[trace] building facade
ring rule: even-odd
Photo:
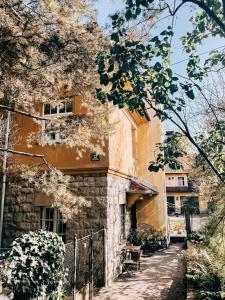
[[[118,274],[118,252],[124,244],[131,228],[135,228],[140,223],[148,224],[160,229],[167,235],[167,209],[165,187],[165,172],[153,173],[148,172],[149,161],[154,160],[155,150],[155,145],[161,141],[162,130],[160,121],[148,114],[141,116],[136,112],[132,113],[126,110],[113,107],[109,113],[108,122],[115,124],[114,133],[110,134],[106,143],[104,156],[99,156],[88,151],[78,161],[75,149],[71,149],[59,144],[42,146],[37,144],[32,148],[28,148],[26,141],[31,131],[36,132],[39,125],[27,116],[13,115],[13,122],[18,124],[20,139],[14,150],[43,154],[48,162],[72,178],[70,185],[71,191],[83,196],[91,202],[91,207],[86,207],[70,221],[64,223],[62,217],[57,209],[52,207],[52,199],[36,190],[23,179],[18,183],[18,178],[11,176],[8,180],[8,184],[4,216],[3,246],[7,247],[14,238],[24,233],[42,228],[46,230],[57,232],[63,239],[67,243],[72,240],[74,232],[81,236],[90,229],[95,230],[105,227],[107,234],[106,238],[107,272],[109,282]],[[66,104],[63,113],[81,114],[81,96],[73,97],[72,103]],[[60,114],[60,108],[52,108],[46,105],[39,110],[43,115]],[[39,159],[29,157],[18,157],[18,163],[31,165]],[[51,133],[50,139],[59,139],[57,135]]]
[[[190,168],[192,157],[187,157],[182,161],[183,169],[177,170],[173,170],[167,167],[166,168],[166,183],[167,205],[169,232],[171,237],[186,237],[186,231],[185,208],[189,208],[188,209],[190,213],[191,223],[191,229],[194,231],[199,229],[202,223],[204,223],[205,217],[207,213],[207,204],[204,199],[199,193],[193,182],[189,177]]]

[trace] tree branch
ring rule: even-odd
[[[0,151],[5,152],[6,152],[18,155],[26,156],[30,157],[39,158],[43,160],[46,165],[49,169],[52,169],[52,167],[47,161],[44,155],[40,154],[36,154],[20,151],[18,151],[10,149],[0,148]]]
[[[212,11],[203,1],[195,0],[183,0],[176,8],[174,11],[172,11],[168,4],[168,8],[171,16],[174,16],[178,11],[184,4],[189,2],[190,3],[196,4],[198,6],[207,13],[210,18],[217,23],[217,24],[223,32],[224,34],[225,32],[225,23]],[[223,7],[224,9],[225,7],[225,0],[223,0]],[[224,13],[224,18],[225,16],[225,11],[223,8]]]
[[[223,6],[223,14],[225,20],[225,0],[222,0]]]
[[[215,167],[210,160],[205,152],[198,144],[194,139],[191,134],[187,126],[184,125],[184,122],[182,122],[185,128],[185,129],[180,126],[177,122],[164,111],[156,108],[150,101],[147,101],[151,108],[162,115],[164,115],[166,119],[170,120],[173,124],[177,126],[181,131],[188,139],[192,144],[198,151],[208,164],[214,172],[219,179],[224,183],[224,179],[223,177]],[[150,94],[152,93],[149,90]]]
[[[20,110],[16,109],[17,108],[9,107],[4,105],[0,105],[0,109],[2,109],[17,113],[22,115],[26,115],[25,116],[40,120],[49,120],[49,118],[39,116],[39,115],[34,114],[30,113]]]
[[[39,115],[34,114],[27,112],[11,107],[10,107],[3,105],[0,104],[0,109],[5,110],[6,110],[20,114],[34,119],[48,121],[52,119],[52,118],[47,117],[43,117]],[[80,120],[86,116],[87,115],[83,114],[81,115],[72,115],[75,117],[79,120]],[[54,116],[54,119],[62,119],[69,116],[69,115],[65,116]]]

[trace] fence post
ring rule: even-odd
[[[106,229],[104,225],[103,227],[103,265],[104,271],[103,269],[104,275],[104,286],[107,286],[107,269],[106,271],[107,265],[107,260],[106,245]]]
[[[93,231],[91,231],[90,240],[90,251],[89,268],[89,273],[90,277],[89,282],[89,300],[92,300],[93,296],[93,288],[94,284],[93,275]]]
[[[74,234],[74,257],[73,272],[73,300],[77,299],[76,298],[76,269],[77,253],[77,236],[78,235]]]

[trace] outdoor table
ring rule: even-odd
[[[122,250],[125,250],[131,252],[139,252],[141,250],[141,246],[137,246],[127,245],[125,246],[124,246]]]

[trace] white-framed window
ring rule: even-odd
[[[178,186],[185,186],[185,178],[183,177],[178,177]]]
[[[126,205],[124,204],[120,204],[119,209],[120,207],[120,240],[124,240],[126,237],[125,225],[126,223]]]
[[[47,104],[47,103],[43,105],[43,115],[50,118],[53,117],[72,114],[73,110],[73,106],[72,99],[68,99],[64,101],[63,101],[59,104],[55,106],[56,105]],[[47,129],[48,124],[46,123],[49,121],[43,121],[43,130],[44,134],[43,137],[45,141],[59,141],[63,138],[62,135],[61,133],[60,135],[60,129],[56,132],[53,130]]]
[[[72,103],[72,99],[68,99],[68,100],[63,101],[59,104],[55,106],[55,105],[48,104],[44,104],[43,109],[43,115],[48,116],[53,116],[70,113],[73,111]]]
[[[169,176],[168,179],[168,185],[170,186],[174,186],[174,177]]]
[[[54,232],[61,236],[63,241],[65,242],[66,240],[66,225],[64,221],[63,220],[62,215],[58,209],[57,208],[49,207],[40,207],[40,228],[44,230]]]

